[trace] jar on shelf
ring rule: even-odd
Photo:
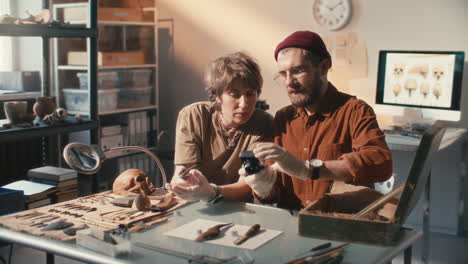
[[[55,103],[53,101],[53,97],[43,96],[39,97],[37,97],[36,100],[35,104],[33,106],[33,110],[34,114],[42,119],[46,116],[46,115],[51,114],[55,111],[56,107]]]

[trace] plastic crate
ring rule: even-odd
[[[112,89],[116,88],[118,81],[118,79],[117,72],[113,71],[108,71],[110,72],[98,72],[97,77],[98,89]],[[87,72],[80,72],[76,74],[79,79],[80,87],[80,89],[88,89],[88,76]]]
[[[66,107],[69,111],[73,111],[88,112],[89,110],[88,91],[79,89],[62,89],[65,99],[65,103]],[[104,89],[102,90],[98,90],[98,112],[115,110],[117,107],[117,102],[119,89]]]
[[[125,88],[145,87],[149,85],[151,80],[152,70],[148,69],[133,69],[131,70],[120,71],[119,70],[118,75],[119,80],[118,87]]]
[[[151,103],[151,91],[152,87],[141,87],[139,88],[125,89],[121,89],[119,93],[119,100],[118,102],[119,108],[123,108],[139,106],[150,105]]]

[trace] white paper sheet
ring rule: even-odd
[[[5,185],[1,187],[14,190],[22,190],[24,191],[24,195],[31,195],[39,193],[55,187],[56,186],[40,183],[33,182],[31,181],[21,180]]]
[[[261,227],[260,232],[240,245],[235,245],[234,242],[238,237],[243,235],[250,227],[246,225],[236,225],[236,224],[228,228],[222,229],[222,233],[219,238],[205,241],[201,243],[217,244],[218,245],[254,250],[282,233],[282,231],[271,230]],[[196,220],[181,226],[164,234],[166,235],[191,240],[195,240],[195,238],[199,236],[199,229],[203,232],[212,227],[219,224],[225,224],[227,223],[213,221],[204,219],[196,219]]]

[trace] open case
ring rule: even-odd
[[[393,199],[363,218],[353,219],[354,214],[360,211],[382,195],[371,189],[362,189],[358,191],[339,194],[327,194],[299,212],[299,235],[354,242],[358,242],[382,245],[389,245],[397,241],[404,222],[416,204],[424,189],[427,178],[430,173],[432,161],[439,148],[445,129],[437,123],[424,132],[400,199]],[[365,199],[353,199],[349,197],[365,197]],[[345,203],[351,206],[344,206]]]

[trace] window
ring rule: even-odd
[[[2,58],[0,61],[0,71],[11,71],[13,70],[12,59],[12,38],[10,37],[0,37],[0,58]],[[0,0],[0,14],[10,14],[10,0]]]

